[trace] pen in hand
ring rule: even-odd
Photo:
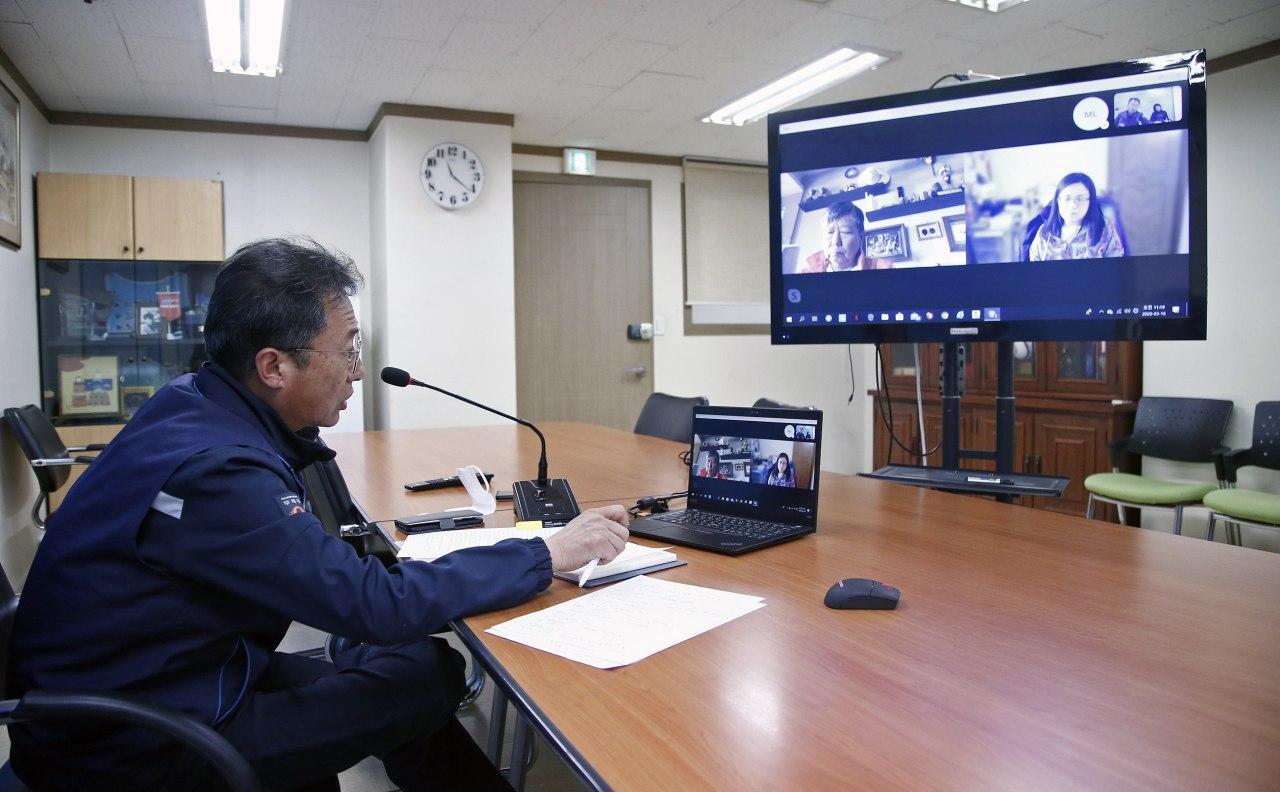
[[[595,570],[599,562],[599,558],[593,558],[583,569],[580,574],[579,585],[580,588],[585,586],[585,584]]]

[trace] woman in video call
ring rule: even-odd
[[[718,479],[728,479],[721,471],[721,466],[719,456],[716,451],[710,451],[707,456],[707,460],[703,469],[699,474],[699,476]]]
[[[769,485],[792,487],[796,487],[794,472],[787,454],[784,452],[778,455],[776,462],[769,474],[767,481]]]
[[[1074,172],[1068,174],[1058,183],[1048,217],[1038,230],[1029,250],[1029,260],[1034,261],[1051,261],[1124,256],[1123,244],[1110,220],[1103,215],[1093,180],[1084,173]]]
[[[861,209],[849,201],[840,201],[829,205],[824,220],[824,249],[816,252],[807,257],[799,273],[839,272],[887,268],[892,263],[869,258],[864,254],[865,216]]]

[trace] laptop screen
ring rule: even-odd
[[[694,409],[689,507],[777,522],[814,525],[816,518],[821,422],[821,411],[707,407]]]

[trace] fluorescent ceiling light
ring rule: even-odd
[[[996,13],[1017,5],[1027,2],[1027,0],[946,0],[949,2],[968,7],[987,10],[991,12]]]
[[[886,55],[844,47],[792,72],[745,96],[711,113],[701,120],[711,123],[740,126],[757,120],[772,112],[800,101],[836,83],[877,67],[890,59]]]
[[[285,0],[204,0],[210,47],[211,66],[215,72],[273,77],[280,73],[280,51],[283,34]]]

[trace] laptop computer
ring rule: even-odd
[[[688,507],[635,519],[630,524],[631,533],[644,537],[734,555],[795,539],[816,531],[822,418],[819,410],[718,407],[693,407]]]

